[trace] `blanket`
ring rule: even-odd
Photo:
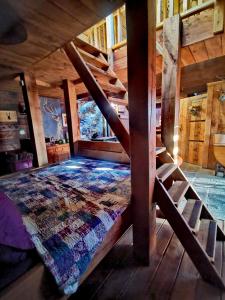
[[[44,263],[53,275],[58,286],[67,295],[75,292],[78,286],[80,277],[86,270],[97,249],[102,242],[106,234],[113,225],[117,217],[122,214],[129,202],[130,196],[130,170],[128,165],[90,159],[78,157],[79,158],[64,162],[58,165],[30,172],[18,174],[11,178],[5,178],[0,181],[0,191],[6,194],[18,207],[22,215],[23,222],[34,244]]]

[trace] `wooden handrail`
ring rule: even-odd
[[[164,21],[158,22],[162,19],[164,19],[178,13],[180,8],[177,0],[171,1],[172,5],[169,9],[169,13],[167,10],[167,0],[158,0],[157,10],[157,16],[158,14],[157,21],[156,30],[162,29]],[[208,0],[208,1],[200,4],[194,7],[187,9],[187,0],[184,5],[183,10],[180,14],[181,19],[185,19],[195,14],[197,14],[203,11],[217,6],[217,2],[223,0]],[[120,10],[119,10],[113,14],[114,26],[114,40],[116,43],[112,46],[112,50],[118,49],[126,45],[126,39],[121,41],[122,35],[122,25],[121,21]],[[91,30],[93,27],[95,33],[97,29],[95,29],[101,25],[105,25],[103,24],[107,22],[104,20],[99,23],[88,30],[90,35]],[[99,44],[97,40],[101,37],[99,35],[95,34],[95,46]],[[218,28],[214,29],[215,33],[221,32],[222,25]],[[102,31],[103,38],[106,40],[106,31]],[[116,18],[117,16],[117,22]],[[107,29],[107,23],[106,26]],[[124,6],[123,9],[124,11]],[[86,33],[88,36],[87,32]]]
[[[207,9],[212,8],[213,8],[215,4],[215,0],[210,0],[197,6],[189,9],[186,11],[181,13],[180,16],[182,20],[187,18],[193,15],[201,12]],[[126,39],[116,44],[112,47],[113,52],[114,51],[126,45],[127,41]],[[156,29],[158,30],[162,29],[163,25],[163,21],[156,25]]]

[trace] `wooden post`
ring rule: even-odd
[[[107,17],[106,18],[106,27],[107,41],[107,45],[108,61],[110,66],[113,66],[113,54],[112,47],[114,46],[115,42],[114,22],[113,18],[113,14],[112,14]]]
[[[117,14],[118,27],[117,28],[118,37],[117,40],[118,38],[118,43],[122,42],[122,24],[121,15],[121,11],[122,10],[118,9]]]
[[[79,130],[79,121],[78,117],[77,100],[75,88],[74,84],[70,81],[66,80],[63,80],[63,85],[64,97],[65,105],[67,120],[67,125],[69,137],[70,151],[72,157],[76,155],[78,151]]]
[[[183,0],[183,12],[186,12],[189,8],[189,0]]]
[[[214,10],[214,19],[213,30],[214,34],[216,34],[220,33],[224,31],[224,23],[225,11],[225,7],[224,0],[216,0]]]
[[[46,149],[45,138],[42,116],[40,105],[40,100],[37,87],[36,81],[33,75],[24,75],[24,73],[20,73],[20,82],[22,87],[22,91],[26,109],[29,129],[33,150],[33,154],[34,158],[33,161],[35,167],[39,167],[44,165],[48,163],[47,153]]]
[[[180,76],[181,72],[180,63],[180,36],[181,22],[180,17],[181,16],[177,15],[164,21],[163,32],[163,46],[164,50],[163,59],[162,84],[162,141],[166,147],[169,153],[174,156],[175,161],[178,154],[179,113],[180,84]]]
[[[128,58],[128,83],[129,105],[130,142],[131,152],[131,181],[132,193],[133,231],[134,254],[143,264],[149,264],[152,253],[153,254],[155,246],[155,206],[153,202],[153,195],[156,172],[156,155],[155,151],[156,137],[156,95],[155,78],[156,46],[156,34],[155,29],[156,15],[155,0],[143,0],[141,1],[127,1],[126,13],[127,15],[127,36]]]

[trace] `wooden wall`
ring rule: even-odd
[[[91,141],[79,140],[78,143],[78,154],[81,155],[92,158],[107,160],[114,161],[122,163],[129,163],[129,158],[128,156],[123,149],[120,143],[116,142],[109,142]]]
[[[208,155],[207,164],[208,168],[214,168],[215,166],[216,161],[213,152],[213,135],[216,133],[224,133],[225,135],[225,101],[222,102],[219,98],[221,94],[221,93],[225,92],[225,81],[219,81],[221,82],[217,82],[208,84],[208,104],[211,110],[211,121],[208,125],[210,130],[209,143],[209,151]]]
[[[180,151],[179,154],[183,159],[185,161],[194,164],[198,165],[202,165],[203,151],[205,136],[206,111],[207,101],[207,96],[205,93],[204,95],[182,99],[180,101],[180,113],[179,136],[180,136],[179,141],[179,147]],[[195,115],[193,111],[191,114],[191,110],[198,109],[199,107],[200,111]]]
[[[225,92],[225,81],[219,81],[221,82],[209,83],[208,86],[208,93],[198,96],[181,99],[180,106],[180,125],[179,152],[184,161],[201,166],[205,168],[214,169],[216,162],[213,152],[213,137],[215,133],[225,133],[225,100],[223,103],[219,98],[222,90]],[[194,110],[199,108],[199,111],[195,114]]]

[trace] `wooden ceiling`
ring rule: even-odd
[[[78,34],[101,19],[122,4],[123,0],[78,0],[19,0],[21,1],[8,0],[7,2],[14,8],[20,17],[24,20],[24,24],[28,32],[28,39],[22,44],[11,46],[0,46],[0,79],[22,71],[28,71],[34,73],[37,79],[52,86],[39,85],[39,92],[41,96],[58,97],[63,98],[63,90],[59,87],[63,79],[77,80],[79,76],[61,48],[64,43],[72,39]],[[212,31],[213,17],[212,10],[208,10],[183,21],[183,31],[181,55],[182,71],[181,89],[184,94],[205,90],[208,82],[216,81],[225,77],[225,68],[223,68],[225,57],[225,34],[219,34],[214,36]],[[114,52],[114,68],[118,76],[125,85],[127,84],[127,67],[126,46]],[[159,89],[161,82],[162,57],[158,54],[156,63],[157,79],[157,85]],[[0,89],[9,90],[15,90],[19,88],[18,83],[6,81],[0,81]],[[83,83],[80,83],[76,85],[76,94],[83,94],[87,91]],[[161,43],[162,35],[162,31],[157,31],[157,39]]]
[[[123,4],[123,0],[35,0],[1,0],[0,5],[0,15],[8,13],[7,24],[5,24],[5,19],[0,17],[4,25],[0,22],[0,26],[7,26],[6,31],[17,25],[15,21],[15,15],[20,18],[27,32],[27,40],[21,44],[13,45],[0,45],[0,79],[5,78],[13,74],[26,70],[39,61],[40,61],[69,41],[106,16]]]

